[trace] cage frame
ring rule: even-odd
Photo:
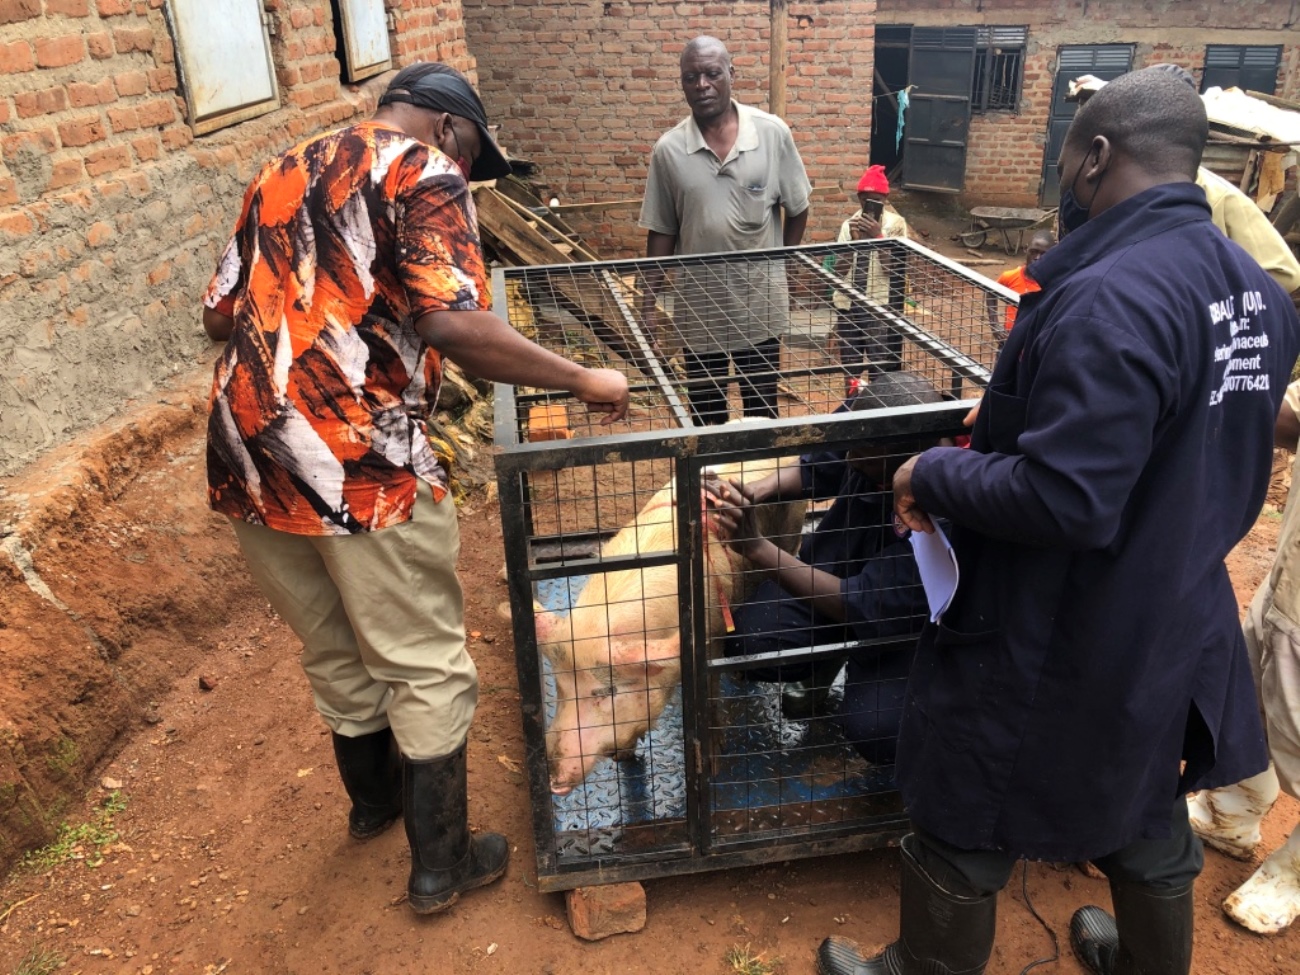
[[[958,435],[972,400],[958,400],[920,406],[768,419],[747,419],[719,426],[694,426],[640,324],[612,280],[647,265],[646,258],[603,262],[493,269],[494,310],[509,322],[505,282],[514,275],[592,270],[604,277],[651,371],[644,389],[659,385],[679,428],[606,434],[561,441],[525,442],[520,436],[521,407],[556,400],[557,393],[520,393],[510,384],[496,384],[494,398],[495,463],[521,711],[538,889],[550,893],[582,886],[651,879],[892,846],[908,831],[908,820],[901,806],[872,820],[805,827],[795,835],[760,833],[720,840],[712,832],[707,759],[716,743],[707,722],[708,683],[714,672],[770,665],[772,657],[708,659],[705,615],[685,609],[680,620],[681,687],[686,785],[685,841],[644,851],[592,856],[579,863],[560,863],[548,768],[542,668],[533,609],[535,584],[543,580],[677,563],[678,593],[691,592],[690,607],[704,605],[704,573],[700,508],[693,504],[677,506],[677,552],[560,560],[553,564],[533,564],[532,550],[538,539],[530,523],[529,475],[568,468],[657,460],[670,461],[680,498],[699,494],[703,468],[736,459],[799,454],[869,441],[909,441]],[[964,380],[987,386],[989,370],[866,295],[815,261],[810,253],[827,252],[826,244],[745,252],[745,256],[797,260],[832,286],[867,304],[905,336],[949,368],[956,388]],[[1015,306],[1016,294],[907,239],[856,241],[855,252],[875,247],[916,251],[986,293]],[[735,253],[654,259],[659,266],[736,258]],[[835,646],[799,651],[798,660],[833,655]],[[915,643],[911,637],[881,639],[881,645]]]

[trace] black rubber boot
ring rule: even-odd
[[[1193,884],[1175,888],[1162,888],[1111,881],[1111,891],[1115,914],[1114,919],[1099,907],[1088,906],[1077,911],[1071,921],[1070,932],[1073,950],[1087,968],[1098,975],[1188,975],[1191,970],[1194,917]]]
[[[375,837],[389,828],[402,813],[400,758],[390,728],[357,737],[347,737],[332,732],[333,745],[339,773],[352,804],[349,816],[349,833],[355,838],[363,840]]]
[[[914,839],[910,835],[903,840],[899,939],[875,956],[866,959],[852,941],[835,937],[826,939],[818,949],[817,970],[820,975],[982,975],[991,955],[996,928],[997,895],[961,896],[945,889],[921,867],[911,851]]]
[[[804,680],[783,682],[781,686],[781,710],[784,717],[791,721],[807,721],[827,714],[832,685],[845,664],[845,659],[818,660],[813,662],[811,675]]]
[[[441,758],[415,761],[404,759],[402,791],[406,831],[411,850],[412,869],[408,886],[408,899],[413,910],[419,914],[437,913],[453,906],[461,893],[493,882],[505,872],[509,857],[509,846],[504,836],[494,833],[471,836],[468,823],[465,744],[454,752]]]

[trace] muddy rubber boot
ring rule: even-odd
[[[357,737],[347,737],[332,732],[333,747],[340,776],[352,804],[348,819],[349,832],[354,838],[363,840],[375,837],[389,828],[402,813],[400,758],[390,728]]]
[[[1255,933],[1269,935],[1280,934],[1300,916],[1300,826],[1296,826],[1284,845],[1267,857],[1251,877],[1224,901],[1223,909],[1230,918]]]
[[[1236,859],[1251,861],[1261,838],[1260,825],[1279,794],[1279,780],[1272,764],[1264,772],[1231,786],[1198,792],[1188,798],[1188,814],[1193,831],[1209,846]]]
[[[431,914],[445,910],[455,904],[461,893],[493,882],[505,872],[509,857],[509,847],[504,836],[492,832],[471,837],[468,824],[465,744],[454,752],[441,758],[426,760],[403,760],[402,793],[406,831],[411,851],[412,867],[408,888],[409,904],[417,914]]]
[[[1191,970],[1193,934],[1193,884],[1175,888],[1162,888],[1111,881],[1111,891],[1115,914],[1113,918],[1098,906],[1084,907],[1074,914],[1070,926],[1071,942],[1076,954],[1086,967],[1097,975],[1188,975]]]
[[[961,896],[945,889],[921,867],[911,851],[916,840],[910,836],[903,839],[899,938],[874,957],[866,958],[851,940],[835,937],[826,939],[817,951],[817,970],[820,975],[911,975],[918,972],[927,975],[982,975],[991,955],[996,929],[997,895]]]

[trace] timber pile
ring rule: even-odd
[[[585,246],[563,219],[548,208],[526,182],[513,176],[500,180],[476,184],[473,189],[481,237],[488,256],[509,267],[582,264],[570,274],[549,274],[539,280],[538,290],[525,297],[536,317],[539,305],[550,304],[570,314],[575,321],[619,357],[648,378],[652,372],[643,350],[644,333],[640,328],[641,293],[634,279],[586,264],[602,260],[599,255]],[[674,350],[663,349],[669,356]]]

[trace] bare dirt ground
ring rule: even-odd
[[[730,973],[727,953],[738,946],[772,966],[751,971],[811,972],[816,945],[830,932],[882,944],[897,932],[897,853],[886,851],[649,882],[646,930],[589,945],[568,932],[562,895],[537,893],[511,634],[494,609],[503,598],[500,520],[493,503],[480,493],[462,509],[462,576],[483,692],[469,747],[471,822],[509,835],[515,854],[503,882],[467,897],[447,915],[417,919],[404,903],[407,851],[400,826],[364,845],[346,834],[346,803],[329,744],[298,666],[296,639],[253,593],[223,520],[202,513],[202,441],[192,432],[169,442],[120,498],[44,529],[34,560],[41,575],[111,645],[70,654],[76,626],[38,626],[30,592],[0,598],[0,632],[17,696],[0,700],[0,745],[9,715],[59,745],[86,723],[77,711],[112,706],[126,729],[115,743],[83,743],[85,752],[108,751],[83,802],[62,812],[68,823],[91,823],[114,788],[126,804],[110,821],[118,836],[103,846],[69,843],[71,858],[51,868],[18,867],[0,886],[0,971],[169,975],[173,973],[546,973]],[[1260,975],[1300,972],[1300,931],[1269,939],[1249,934],[1225,919],[1218,904],[1255,869],[1209,851],[1198,889],[1196,972]],[[1070,914],[1083,903],[1109,903],[1105,884],[1068,867],[1032,864],[1027,883],[1034,904],[1062,941],[1062,960],[1035,971],[1083,972],[1066,944]],[[1025,908],[1019,871],[1001,901],[998,940],[989,975],[1012,975],[1052,952],[1049,937]],[[970,226],[956,211],[899,198],[897,202],[924,244],[960,261],[974,257],[951,236]],[[1229,562],[1243,609],[1271,561],[1279,517],[1268,511]],[[1265,824],[1265,851],[1277,846],[1300,814],[1300,804],[1283,797]],[[976,270],[990,277],[1022,262],[990,241]],[[123,587],[153,590],[145,610],[116,597]]]
[[[83,842],[74,858],[48,869],[18,868],[0,888],[0,971],[15,972],[35,951],[63,961],[63,972],[163,975],[167,973],[547,973],[727,973],[726,952],[740,944],[790,973],[811,972],[815,946],[831,932],[879,944],[897,931],[897,853],[886,851],[648,883],[649,920],[644,932],[590,944],[575,939],[564,920],[563,897],[536,891],[510,630],[494,611],[502,597],[499,515],[481,494],[462,509],[462,572],[468,599],[467,621],[482,680],[482,700],[469,745],[472,823],[506,832],[516,849],[504,881],[467,897],[447,915],[417,919],[403,901],[408,855],[400,827],[366,844],[348,839],[345,802],[325,729],[314,713],[291,632],[255,597],[221,614],[202,604],[174,603],[166,612],[193,615],[192,646],[157,650],[154,665],[172,685],[127,732],[91,781],[119,785],[126,804],[112,821],[120,834],[93,868],[94,847]],[[1197,972],[1261,975],[1300,972],[1300,931],[1265,940],[1227,922],[1218,905],[1254,868],[1210,852],[1198,889]],[[114,517],[150,532],[169,529],[167,511],[202,504],[201,446],[196,440],[169,453],[167,477],[141,477],[116,501]],[[1028,870],[1028,887],[1038,909],[1064,942],[1072,910],[1085,903],[1108,903],[1105,884],[1070,869],[1035,863]],[[993,975],[1016,975],[1029,961],[1050,954],[1049,938],[1024,908],[1018,876],[1002,899]],[[1231,561],[1242,606],[1268,567],[1279,518],[1267,513]],[[199,512],[200,530],[185,530],[186,558],[231,566],[230,586],[243,588],[227,527]],[[110,593],[122,574],[114,561],[79,559],[66,567],[84,587]],[[1295,802],[1283,799],[1266,823],[1265,847],[1272,850],[1300,813]],[[28,667],[59,648],[18,644],[5,667]],[[91,821],[108,790],[94,787],[83,804],[66,812],[70,822]],[[62,541],[52,529],[44,548],[76,552],[80,530],[73,524]],[[1039,971],[1082,972],[1064,944],[1062,961]]]

